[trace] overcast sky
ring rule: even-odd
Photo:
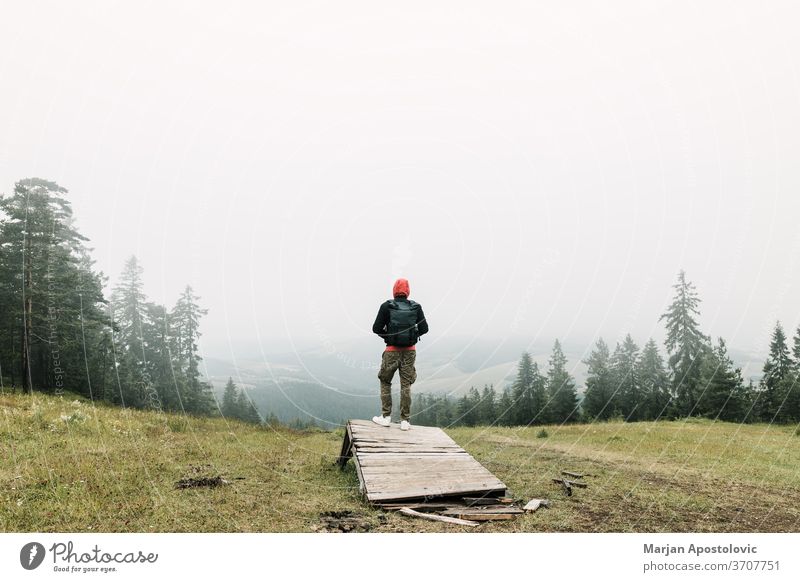
[[[792,331],[800,321],[800,9],[792,2],[614,2],[614,9],[588,2],[459,2],[271,2],[268,7],[194,2],[4,2],[0,12],[0,192],[10,193],[16,180],[30,175],[51,179],[68,188],[81,231],[91,238],[99,268],[116,278],[126,257],[136,253],[145,268],[146,291],[153,300],[172,304],[183,285],[191,283],[210,312],[203,324],[205,352],[225,356],[229,345],[260,340],[270,347],[368,336],[379,303],[388,297],[395,276],[407,276],[431,323],[431,341],[448,336],[522,336],[539,341],[591,342],[599,333],[612,342],[629,330],[640,343],[664,334],[659,320],[681,267],[703,297],[703,328],[740,349],[762,351],[777,317]]]

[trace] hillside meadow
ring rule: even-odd
[[[512,496],[524,501],[534,497],[551,499],[551,507],[510,521],[485,523],[474,529],[414,519],[373,509],[361,500],[352,461],[342,471],[334,465],[342,440],[342,429],[331,431],[259,427],[225,419],[193,417],[99,405],[71,394],[62,396],[9,394],[0,394],[0,530],[7,532],[303,532],[336,530],[328,514],[347,515],[358,523],[356,531],[393,532],[454,531],[501,532],[800,532],[800,435],[794,426],[742,425],[702,420],[637,423],[605,423],[522,428],[460,427],[447,430],[448,434],[509,486]],[[588,486],[567,497],[551,480],[564,470],[586,473]],[[217,487],[176,488],[179,480],[222,477],[226,483]]]

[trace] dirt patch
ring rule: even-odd
[[[216,487],[229,484],[229,482],[220,476],[213,477],[193,477],[181,479],[175,483],[175,489],[182,489],[204,487]]]
[[[312,527],[312,530],[320,532],[337,532],[341,533],[362,532],[368,532],[376,525],[375,521],[364,515],[348,510],[341,511],[331,511],[320,514],[320,523]],[[380,515],[377,519],[377,524],[381,525],[386,522],[386,516]]]

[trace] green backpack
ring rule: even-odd
[[[388,345],[399,347],[409,347],[415,345],[418,339],[417,321],[418,317],[418,304],[411,300],[405,301],[398,301],[390,300],[389,303],[390,314],[386,337]]]

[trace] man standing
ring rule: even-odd
[[[400,428],[405,431],[410,429],[411,386],[416,378],[415,362],[416,350],[415,345],[419,338],[429,330],[421,305],[408,299],[410,288],[407,280],[401,277],[393,284],[393,299],[385,302],[381,305],[373,326],[373,332],[385,340],[386,345],[378,375],[380,382],[382,411],[381,416],[376,416],[371,420],[382,426],[390,427],[392,405],[391,384],[395,371],[399,371],[401,387],[400,410]]]

